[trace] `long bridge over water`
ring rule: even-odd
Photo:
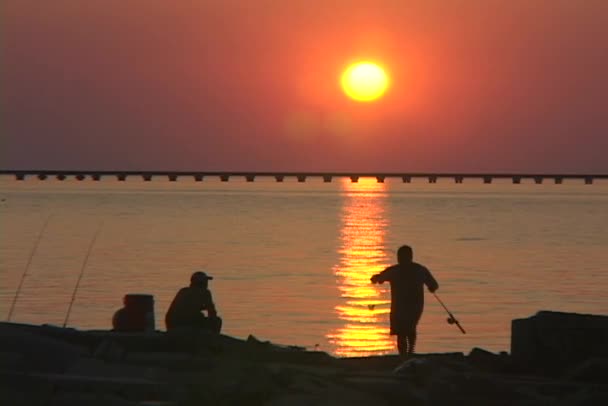
[[[93,171],[71,170],[0,170],[0,176],[13,176],[19,182],[33,177],[43,181],[52,178],[62,181],[71,178],[81,181],[88,179],[98,181],[105,177],[113,177],[120,181],[124,181],[129,177],[138,177],[145,181],[151,181],[153,177],[163,177],[171,181],[176,181],[181,177],[189,177],[199,182],[207,178],[217,178],[226,183],[232,178],[243,178],[248,182],[254,182],[257,177],[272,177],[278,182],[282,182],[287,178],[295,178],[299,182],[305,182],[309,178],[322,178],[325,183],[331,182],[335,178],[350,178],[352,182],[357,182],[361,178],[375,178],[377,182],[382,183],[389,178],[401,179],[403,183],[409,183],[415,178],[422,178],[427,179],[429,183],[436,183],[438,179],[443,178],[453,179],[455,183],[462,183],[466,179],[481,179],[483,183],[490,184],[495,179],[511,179],[513,184],[518,184],[527,179],[532,180],[537,184],[541,184],[546,180],[552,181],[556,184],[560,184],[566,179],[577,179],[582,181],[586,184],[591,184],[597,179],[608,179],[608,174],[580,174],[512,173],[464,173],[430,172],[399,173],[393,172],[289,172],[221,171]]]

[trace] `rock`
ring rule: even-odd
[[[92,393],[70,392],[62,392],[54,395],[49,404],[51,406],[80,406],[84,405],[91,406],[138,406],[140,402],[130,401],[115,395]]]
[[[380,399],[382,399],[390,404],[404,404],[412,406],[419,405],[424,405],[426,402],[426,392],[424,387],[417,385],[391,373],[383,373],[369,374],[355,376],[347,376],[342,379],[343,384],[349,385],[353,388],[375,396]]]
[[[443,358],[428,356],[424,357],[416,356],[407,360],[394,369],[394,373],[409,381],[419,385],[426,385],[435,377],[439,374],[448,372],[462,374],[473,372],[471,366],[466,363],[463,357],[443,357]]]
[[[15,352],[0,352],[0,369],[5,370],[16,371],[21,369],[23,362],[23,358],[22,354]]]
[[[343,373],[343,369],[336,366],[328,365],[316,365],[312,364],[290,363],[266,362],[264,363],[274,374],[281,375],[290,374],[294,371],[329,379]]]
[[[55,339],[64,343],[73,345],[80,348],[87,349],[89,352],[99,345],[101,341],[92,331],[83,331],[68,327],[62,327],[50,324],[36,325],[7,322],[0,322],[0,332],[5,328],[9,328],[15,331],[19,331],[32,334],[38,337],[46,337]],[[106,331],[104,333],[106,334],[111,333]]]
[[[3,405],[18,406],[40,406],[47,405],[52,396],[54,389],[52,384],[26,375],[21,372],[16,372],[0,371],[0,399]]]
[[[135,365],[141,365],[165,368],[171,370],[208,370],[215,367],[216,363],[212,358],[190,355],[192,354],[177,352],[134,352],[126,355],[123,362]]]
[[[239,361],[232,359],[222,363],[212,370],[207,371],[203,374],[193,375],[188,379],[185,378],[181,381],[187,384],[187,405],[201,405],[205,404],[222,405],[236,405],[241,404],[256,405],[265,403],[277,393],[286,385],[289,378],[286,374],[281,375],[264,365]]]
[[[608,357],[608,346],[604,343],[608,342],[608,316],[542,311],[529,318],[512,320],[511,352],[514,362],[533,371],[549,374],[557,374],[580,363],[589,358]]]
[[[259,365],[253,365],[245,368],[239,372],[237,379],[232,384],[228,386],[229,393],[225,394],[224,399],[229,400],[230,404],[262,404],[270,399],[277,393],[281,391],[284,378],[276,374],[266,367]]]
[[[95,349],[93,352],[93,357],[109,361],[119,361],[123,359],[126,353],[125,349],[121,345],[112,340],[105,339]]]
[[[306,350],[300,347],[279,345],[250,336],[245,340],[219,334],[188,330],[165,333],[116,333],[104,331],[85,332],[46,326],[15,325],[0,322],[0,397],[7,404],[69,406],[79,404],[115,404],[119,406],[229,405],[236,404],[261,405],[421,405],[465,404],[538,406],[548,404],[567,406],[607,404],[608,355],[591,356],[604,350],[597,342],[604,342],[603,317],[542,312],[532,318],[514,322],[514,346],[521,362],[538,362],[542,368],[550,368],[552,357],[562,357],[555,362],[567,371],[559,377],[516,374],[512,366],[513,357],[506,353],[496,354],[476,347],[465,357],[463,353],[417,354],[404,361],[394,355],[350,358],[336,358],[324,352]],[[566,347],[565,355],[553,353]],[[588,338],[589,333],[599,337]]]
[[[84,333],[90,340],[95,342],[99,345],[105,341],[109,341],[118,344],[128,352],[137,351],[166,351],[170,350],[170,341],[167,333],[158,331],[140,332],[120,332],[95,330],[91,330]]]
[[[244,358],[253,361],[259,361],[280,363],[287,364],[303,364],[321,366],[323,365],[328,366],[333,365],[336,359],[324,352],[320,351],[283,350],[275,350],[271,349],[266,351],[259,351],[255,350],[241,356]]]
[[[129,378],[98,376],[88,376],[65,374],[51,374],[35,373],[27,376],[42,382],[47,382],[51,384],[55,392],[77,392],[113,395],[134,401],[143,400],[156,400],[169,401],[176,400],[176,388],[167,384],[168,383],[139,378]]]
[[[604,358],[597,358],[589,359],[583,362],[576,367],[564,374],[563,379],[569,381],[584,382],[608,385],[608,357]]]
[[[574,393],[566,396],[561,397],[552,403],[558,406],[589,406],[604,405],[608,404],[608,390],[604,387],[588,386],[578,390]]]
[[[339,358],[335,361],[335,365],[346,368],[359,371],[392,371],[403,362],[402,358],[397,355],[380,355],[382,356],[364,357],[355,357]]]
[[[203,329],[188,327],[182,327],[170,330],[166,333],[169,346],[169,351],[174,351],[185,352],[193,354],[214,354],[229,353],[234,354],[248,351],[249,346],[246,341],[225,335],[211,332]]]
[[[39,335],[35,335],[34,330],[30,331],[14,326],[9,323],[0,323],[0,348],[4,351],[21,355],[21,366],[28,371],[53,372],[62,372],[73,362],[82,356],[89,353],[89,348],[70,344],[58,339]]]
[[[383,398],[378,396],[353,387],[330,381],[317,382],[313,381],[307,383],[301,382],[296,386],[291,386],[264,404],[270,406],[306,406],[310,405],[327,406],[379,406],[388,404]],[[307,377],[300,377],[301,381],[305,381]]]
[[[199,342],[203,340],[205,336],[209,336],[209,334],[198,328],[186,327],[182,327],[173,329],[167,332],[167,337],[169,344],[170,351],[188,352],[194,354],[199,350]]]
[[[511,360],[508,354],[503,352],[499,355],[480,348],[475,347],[467,357],[467,361],[472,365],[483,371],[495,373],[509,372],[512,368],[511,364]]]
[[[272,345],[270,341],[262,341],[260,340],[256,337],[250,334],[247,338],[246,341],[248,344],[251,344],[266,347],[266,348],[271,346]]]
[[[431,361],[427,359],[421,358],[412,358],[405,361],[395,368],[393,372],[400,375],[418,375],[430,372],[437,368],[437,365]]]
[[[70,366],[66,372],[68,375],[92,377],[134,378],[141,378],[156,381],[166,382],[168,378],[168,370],[155,366],[149,366],[131,365],[124,363],[114,363],[92,358],[81,358]]]
[[[427,406],[435,406],[452,404],[459,405],[480,405],[495,406],[518,405],[523,404],[530,399],[517,390],[520,387],[508,381],[499,376],[494,376],[482,374],[458,373],[443,370],[433,378],[427,390],[428,396]]]

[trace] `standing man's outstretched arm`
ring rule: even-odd
[[[388,268],[387,268],[383,271],[377,274],[373,275],[370,279],[372,283],[378,283],[380,284],[385,282],[386,281],[390,281],[392,273],[392,268],[390,267]]]
[[[426,268],[424,268],[423,273],[423,281],[426,285],[430,292],[434,293],[439,287],[438,283],[433,276],[430,271]]]

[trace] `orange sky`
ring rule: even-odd
[[[178,1],[74,0],[4,0],[2,14],[1,56],[2,149],[1,168],[79,169],[226,170],[485,171],[608,172],[608,39],[608,0],[533,0],[375,1],[275,0]],[[347,99],[339,88],[339,76],[347,63],[360,58],[377,60],[390,70],[393,86],[380,102],[361,104]]]

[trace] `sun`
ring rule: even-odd
[[[346,95],[355,100],[361,102],[368,102],[376,100],[382,96],[388,89],[390,80],[387,74],[383,68],[375,63],[367,61],[362,61],[351,64],[344,72],[341,77],[341,84]]]

